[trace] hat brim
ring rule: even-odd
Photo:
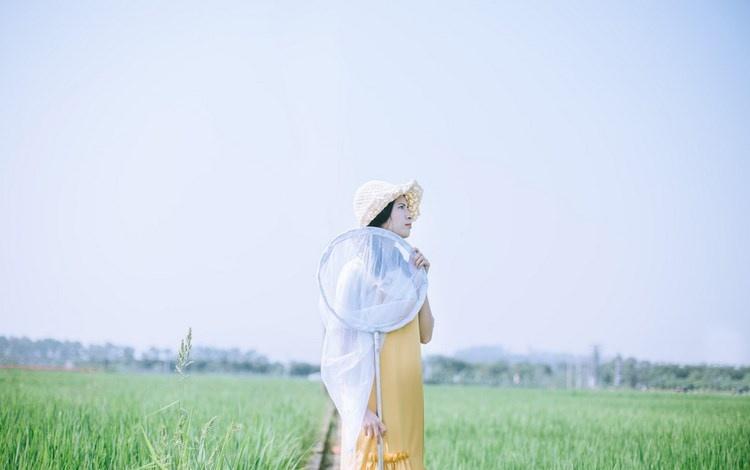
[[[402,195],[406,197],[407,201],[407,205],[413,220],[416,220],[420,214],[420,207],[422,198],[423,190],[416,180],[412,180],[406,183],[396,185],[390,190],[385,192],[371,205],[365,218],[359,222],[362,227],[366,226],[390,203]]]

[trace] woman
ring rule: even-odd
[[[428,300],[426,298],[418,313],[410,323],[385,335],[380,355],[381,395],[384,416],[382,420],[377,417],[376,386],[374,381],[359,434],[353,459],[342,460],[344,470],[349,468],[371,470],[377,468],[377,442],[380,435],[384,448],[384,468],[403,470],[424,470],[423,450],[424,430],[424,409],[420,343],[425,344],[431,340],[434,322]],[[409,237],[413,223],[419,214],[422,190],[416,180],[404,184],[396,185],[381,181],[370,181],[361,186],[355,193],[354,210],[361,227],[368,226],[386,229],[404,238]],[[430,262],[416,247],[410,257],[415,265],[429,272]]]

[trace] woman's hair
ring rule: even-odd
[[[395,200],[388,203],[385,207],[368,225],[374,227],[381,227],[388,219],[390,217]]]
[[[367,226],[382,228],[381,226],[387,221],[391,214],[395,201],[395,200],[388,203],[385,207]],[[395,249],[394,253],[394,257],[401,270],[408,276],[410,275],[409,270],[408,263],[404,261],[401,255]],[[379,259],[371,265],[371,274],[377,278],[384,276],[386,274],[382,270],[383,267]],[[380,237],[374,237],[372,240],[374,249],[378,251],[382,249]]]

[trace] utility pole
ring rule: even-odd
[[[614,364],[614,386],[619,387],[621,383],[622,371],[622,359],[619,352],[615,359]]]
[[[591,362],[590,381],[590,388],[597,388],[600,382],[599,378],[600,366],[600,353],[598,345],[593,345],[592,350]]]

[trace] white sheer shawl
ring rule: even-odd
[[[404,326],[416,316],[426,296],[427,278],[424,270],[415,268],[412,261],[411,247],[397,235],[383,229],[368,227],[347,232],[333,240],[322,258],[318,276],[321,289],[319,308],[325,329],[321,359],[321,377],[341,417],[341,455],[342,469],[350,468],[354,461],[356,441],[360,431],[375,377],[374,332],[380,330],[380,347],[384,344],[386,333]]]

